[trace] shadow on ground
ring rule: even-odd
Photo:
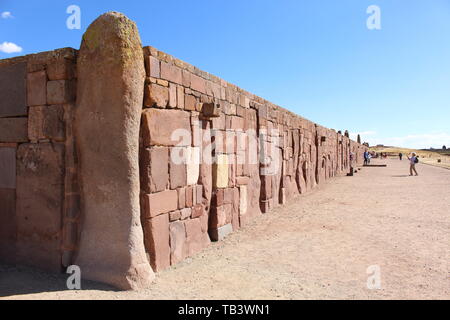
[[[37,293],[63,291],[68,290],[66,282],[70,274],[64,274],[48,273],[29,267],[0,264],[0,297],[17,296]],[[112,287],[92,281],[82,280],[81,285],[81,290],[92,290],[115,291],[119,291]]]

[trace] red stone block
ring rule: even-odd
[[[183,70],[182,73],[182,85],[185,87],[189,88],[191,85],[191,73],[189,71],[185,70]]]
[[[202,204],[198,204],[193,207],[191,216],[192,218],[196,218],[202,216],[204,212],[204,208]]]
[[[196,219],[190,219],[185,221],[186,235],[187,238],[193,238],[197,235],[202,233],[200,219]]]
[[[206,94],[206,80],[200,77],[193,74],[191,76],[191,89],[202,93]]]
[[[57,80],[53,81],[47,81],[47,104],[49,105],[64,104],[72,102],[75,100],[76,93],[75,82],[70,80]]]
[[[167,110],[151,108],[144,110],[142,118],[142,133],[144,146],[160,145],[165,146],[173,146],[178,145],[187,146],[191,146],[191,139],[190,114],[187,112],[179,110]]]
[[[192,209],[190,208],[185,208],[180,210],[181,214],[180,220],[184,220],[191,217],[192,213]]]
[[[160,63],[158,59],[152,56],[146,56],[145,59],[145,64],[147,76],[153,77],[156,78],[160,78]]]
[[[187,173],[186,164],[182,163],[180,164],[176,164],[171,158],[169,162],[170,172],[170,188],[173,189],[186,186],[187,184]]]
[[[157,107],[166,108],[169,101],[169,92],[168,88],[160,85],[154,84],[149,84],[145,86],[144,91],[144,106],[147,107]]]
[[[186,207],[186,192],[185,188],[179,188],[177,189],[178,197],[178,209],[182,209]]]
[[[169,96],[168,107],[171,108],[176,108],[177,106],[177,87],[175,84],[171,83],[169,85]]]
[[[28,106],[41,106],[47,104],[47,96],[46,98],[47,90],[47,76],[45,71],[37,71],[39,72],[27,73],[27,102]]]
[[[28,137],[27,118],[0,118],[0,143],[11,143],[28,142]]]
[[[178,196],[176,190],[167,190],[158,193],[150,194],[145,194],[141,196],[141,203],[143,216],[146,218],[154,217],[162,214],[177,210],[178,208]]]
[[[197,100],[196,100],[195,96],[189,95],[185,95],[184,109],[187,110],[191,111],[195,111],[196,109],[197,104]]]
[[[182,261],[186,258],[187,254],[186,235],[185,225],[183,221],[178,221],[170,223],[170,260],[171,266]]]
[[[268,199],[272,198],[272,176],[267,175],[263,175],[262,177],[261,175],[261,198],[264,200],[268,200]]]
[[[183,84],[182,75],[182,69],[178,68],[177,66],[171,65],[165,62],[161,61],[161,78],[178,84]]]
[[[141,189],[147,193],[151,193],[158,192],[165,190],[169,179],[169,149],[166,147],[152,147],[152,148],[143,150],[141,156]]]
[[[179,210],[171,212],[169,214],[169,219],[172,223],[172,221],[180,220],[181,218],[181,211]]]
[[[169,224],[169,214],[164,214],[159,216],[149,219],[144,222],[144,231],[145,247],[149,254],[150,258],[150,263],[154,271],[158,272],[170,266],[170,247]]]
[[[186,192],[186,206],[188,207],[192,207],[194,204],[194,186],[189,186],[185,188]]]
[[[47,75],[49,80],[68,80],[73,79],[76,75],[75,64],[76,66],[75,61],[67,59],[57,59],[48,64],[47,65]]]
[[[52,106],[35,106],[29,108],[28,127],[28,136],[31,141],[35,142],[39,140],[48,139],[56,141],[65,141],[65,134],[64,107],[61,105],[54,105]]]
[[[202,203],[203,199],[203,186],[201,185],[197,185],[196,188],[196,199],[195,204],[199,204]]]

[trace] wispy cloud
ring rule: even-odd
[[[8,11],[5,11],[1,13],[1,18],[6,19],[13,18],[13,17],[12,13]]]
[[[23,49],[19,46],[14,43],[10,42],[4,42],[0,44],[0,52],[9,53],[18,53],[22,51]]]

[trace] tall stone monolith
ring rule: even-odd
[[[79,159],[79,176],[81,185],[82,205],[82,220],[79,249],[75,262],[81,269],[82,278],[108,283],[122,289],[133,289],[147,287],[155,277],[146,257],[143,239],[143,232],[140,221],[138,152],[139,148],[139,132],[145,77],[143,54],[139,33],[135,24],[121,13],[109,12],[101,16],[90,25],[83,37],[78,59],[78,86],[75,125],[76,140]]]

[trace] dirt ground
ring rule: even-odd
[[[363,168],[353,177],[339,177],[308,194],[297,198],[285,206],[255,219],[252,223],[219,243],[215,243],[201,253],[172,268],[158,274],[154,284],[150,289],[133,292],[120,292],[106,286],[90,282],[81,282],[84,290],[76,291],[65,290],[65,275],[51,275],[24,268],[0,266],[0,298],[6,299],[342,299],[450,299],[450,170],[422,164],[418,165],[419,177],[408,177],[408,161],[384,160],[389,166],[385,168],[375,167]],[[380,267],[381,289],[367,289],[367,268],[374,265]]]

